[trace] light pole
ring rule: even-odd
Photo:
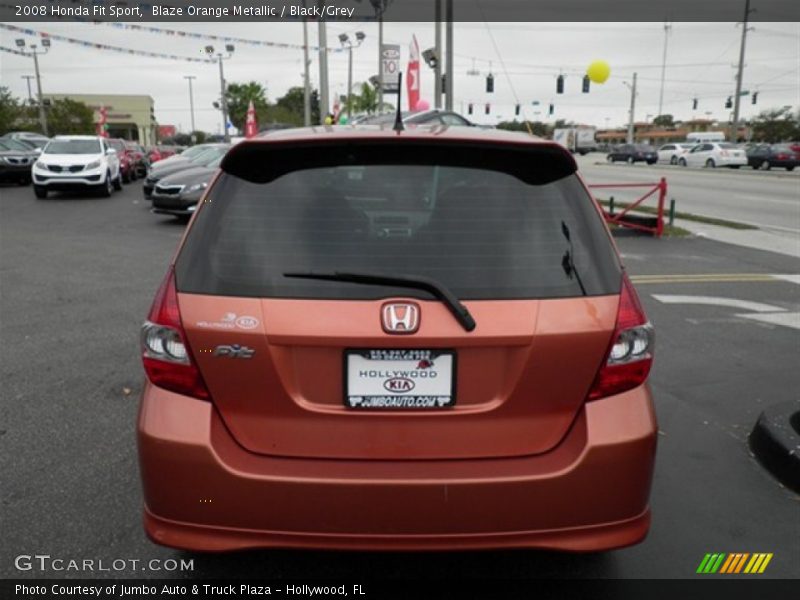
[[[39,69],[37,45],[34,44],[30,46],[32,52],[28,53],[23,52],[24,55],[33,57],[34,61],[36,81],[37,81],[37,93],[38,99],[40,124],[44,135],[48,137],[48,128],[47,119],[44,106],[42,93],[40,71]],[[44,37],[41,40],[41,45],[44,50],[40,53],[45,54],[50,50],[50,38]],[[21,49],[26,47],[25,39],[21,38],[16,40],[16,46]]]
[[[228,129],[228,107],[226,95],[226,86],[224,76],[223,61],[232,57],[236,47],[232,44],[226,44],[225,49],[226,55],[221,52],[216,54],[217,60],[219,64],[219,68],[221,92],[220,106],[222,111],[223,127],[223,136],[226,143],[230,143],[230,137]],[[211,58],[215,53],[215,48],[210,45],[205,47],[205,51]]]
[[[750,0],[745,0],[745,4],[744,17],[742,25],[742,35],[741,39],[739,60],[736,81],[736,88],[734,102],[734,109],[732,121],[730,128],[730,142],[736,143],[738,135],[738,125],[740,113],[741,94],[744,63],[749,14],[753,12],[750,8]]]
[[[377,90],[378,98],[378,112],[380,112],[383,102],[384,81],[383,76],[383,15],[392,0],[369,0],[375,12],[376,17],[378,21],[378,80]]]
[[[304,126],[308,128],[311,124],[311,102],[310,75],[309,71],[311,62],[309,58],[308,35],[308,18],[304,16],[303,23],[303,52],[304,70],[303,74],[304,88]],[[305,8],[305,1],[302,6]]]
[[[453,0],[446,0],[445,11],[446,26],[445,30],[446,38],[446,56],[445,69],[446,73],[445,78],[445,108],[448,112],[453,110],[454,90],[454,65],[453,54],[454,50],[453,27]]]
[[[31,88],[31,79],[33,79],[36,77],[29,75],[23,75],[22,78],[26,80],[27,84],[28,98],[29,104],[32,105],[33,103],[32,93]]]
[[[633,73],[632,84],[628,84],[627,82],[622,82],[631,89],[631,100],[629,112],[629,120],[627,134],[626,143],[630,144],[634,143],[635,133],[634,125],[636,92],[637,82],[637,73]]]
[[[184,76],[184,79],[188,80],[189,86],[190,113],[191,117],[191,135],[193,135],[196,130],[195,125],[194,102],[193,101],[193,86],[192,81],[197,78],[194,76]]]
[[[347,96],[347,116],[349,121],[352,115],[352,75],[353,53],[353,48],[360,46],[365,38],[364,32],[360,31],[355,33],[356,43],[354,44],[347,34],[343,33],[339,35],[339,40],[343,47],[348,48],[348,73]]]
[[[320,88],[319,92],[320,100],[320,124],[324,124],[327,115],[331,108],[329,100],[328,63],[327,32],[325,19],[319,19],[318,24],[319,67],[320,75],[319,74]],[[318,6],[322,6],[324,2],[318,0]]]
[[[664,41],[662,62],[661,79],[658,114],[657,116],[661,116],[663,113],[663,98],[664,92],[665,74],[667,54],[667,45],[671,27],[666,21],[664,24]]]

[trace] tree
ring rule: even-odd
[[[515,121],[506,121],[498,123],[496,127],[498,129],[513,131],[529,132],[528,126],[530,125],[530,132],[537,136],[544,137],[549,137],[552,132],[552,128],[540,121]]]
[[[20,115],[20,104],[18,100],[12,96],[7,87],[0,87],[0,135],[13,130]]]
[[[800,112],[793,114],[790,106],[786,106],[782,108],[763,110],[758,116],[754,118],[751,124],[754,139],[761,141],[774,143],[796,139],[800,136]]]
[[[96,129],[94,121],[94,111],[84,103],[65,98],[53,100],[47,111],[48,128],[51,135],[90,135],[95,133]]]
[[[372,114],[378,112],[382,112],[394,108],[391,104],[385,102],[381,104],[379,99],[380,97],[376,88],[369,83],[364,82],[357,85],[359,91],[350,93],[351,111],[355,113],[363,113]],[[344,96],[343,105],[346,111],[348,107],[347,96]]]
[[[673,115],[669,114],[664,114],[658,116],[653,119],[653,125],[657,126],[666,127],[674,127],[675,126]]]
[[[234,83],[228,84],[226,91],[226,99],[228,107],[228,116],[231,123],[239,130],[243,131],[249,104],[252,100],[257,113],[261,114],[265,113],[268,105],[266,98],[266,93],[264,87],[255,81],[247,83]]]
[[[291,87],[285,94],[275,102],[275,107],[287,111],[289,115],[292,115],[291,119],[280,122],[285,122],[300,125],[304,123],[304,87]],[[311,118],[311,125],[316,124],[320,122],[319,96],[318,91],[314,89],[310,94]],[[269,118],[268,114],[269,122],[279,122],[276,118]]]

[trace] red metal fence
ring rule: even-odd
[[[607,223],[614,224],[621,226],[651,233],[658,237],[662,236],[664,223],[664,207],[667,190],[666,179],[662,177],[658,183],[627,183],[597,184],[587,185],[591,189],[614,189],[637,188],[649,188],[646,192],[632,203],[624,207],[619,212],[613,213],[613,205],[610,210],[602,209]],[[657,212],[654,216],[638,214],[631,214],[647,199],[658,193]]]

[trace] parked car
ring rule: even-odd
[[[153,145],[148,150],[148,157],[150,164],[152,164],[168,158],[177,154],[178,154],[178,148],[174,146],[164,145]]]
[[[45,147],[32,169],[34,192],[37,198],[43,199],[47,197],[49,191],[57,190],[92,189],[107,197],[115,190],[120,190],[122,186],[119,160],[114,149],[109,147],[105,139],[97,136],[55,136]]]
[[[679,158],[689,152],[696,144],[672,143],[661,145],[657,152],[658,156],[658,162],[664,163],[668,163],[672,165],[677,165]]]
[[[722,167],[727,167],[738,169],[740,166],[747,165],[747,158],[744,150],[729,142],[706,142],[697,145],[684,155],[679,158],[678,164],[682,166],[703,167],[709,168]]]
[[[402,112],[401,117],[404,124],[425,125],[431,125],[435,124],[453,126],[474,126],[469,120],[454,111],[448,111],[436,109],[416,112]],[[390,125],[394,123],[396,118],[396,113],[392,112],[368,117],[360,120],[358,124],[367,125]]]
[[[185,162],[179,161],[161,166],[157,164],[152,166],[143,185],[143,193],[146,198],[150,199],[155,186],[161,179],[180,171],[196,167],[204,167],[214,162],[225,154],[231,146],[227,144],[214,144],[202,151]]]
[[[120,138],[108,138],[107,143],[109,147],[113,148],[116,152],[120,162],[120,170],[123,183],[129,183],[137,178],[135,163],[135,158],[133,152],[129,150],[125,140]]]
[[[182,163],[187,163],[202,153],[212,148],[219,147],[230,147],[226,144],[214,143],[205,143],[193,146],[187,149],[180,154],[174,154],[158,161],[158,169],[162,168],[167,165],[172,165]]]
[[[223,157],[221,156],[207,166],[185,169],[163,178],[156,184],[152,193],[152,212],[158,214],[165,214],[172,215],[180,219],[188,219],[196,210],[199,201],[216,173]]]
[[[187,229],[141,330],[142,358],[146,374],[138,420],[138,453],[143,484],[145,530],[155,543],[199,552],[278,546],[362,549],[425,549],[519,547],[596,551],[634,544],[644,539],[650,523],[649,497],[658,431],[647,378],[653,359],[653,331],[597,207],[578,174],[575,160],[565,148],[524,134],[472,128],[419,127],[401,132],[348,126],[333,136],[323,128],[285,130],[232,147]]]
[[[11,138],[0,139],[0,181],[7,182],[16,182],[22,185],[28,185],[31,181],[31,169],[39,154],[26,145]]]
[[[42,149],[51,139],[41,134],[33,132],[10,132],[5,134],[2,138],[8,138],[22,141],[31,145],[36,148]]]
[[[133,163],[136,178],[142,178],[146,176],[149,165],[149,161],[147,157],[147,152],[143,146],[137,142],[133,141],[126,141],[126,148]]]
[[[748,148],[747,155],[747,164],[754,169],[759,169],[768,170],[774,167],[784,168],[788,171],[791,171],[800,164],[800,145],[796,151],[788,144],[779,144],[775,145],[764,144]]]
[[[649,145],[643,144],[622,144],[613,149],[607,156],[607,161],[613,163],[613,162],[622,161],[632,164],[636,162],[645,162],[648,164],[655,164],[659,158],[655,148]]]

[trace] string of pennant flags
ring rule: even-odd
[[[24,52],[16,49],[0,46],[0,51],[4,52],[19,55],[26,56],[28,55]]]
[[[140,25],[123,22],[103,22],[102,24],[119,29],[145,32],[155,34],[229,43],[235,43],[245,45],[274,48],[303,50],[305,46],[301,44],[296,44],[244,38],[201,33],[189,32],[159,27]],[[347,48],[328,48],[328,53],[338,53],[345,52]],[[310,45],[308,47],[310,51],[319,51],[319,47]]]
[[[59,34],[53,34],[15,26],[7,23],[0,23],[0,29],[2,29],[22,34],[41,37],[68,43],[86,48],[110,51],[125,54],[139,56],[197,63],[208,63],[213,61],[207,58],[181,56],[172,54],[133,49],[82,40]]]
[[[142,25],[126,22],[98,21],[76,17],[59,17],[55,14],[57,18],[80,22],[109,26],[115,29],[144,32],[158,35],[227,43],[233,43],[258,47],[300,50],[306,49],[303,44],[297,44],[219,35],[191,32],[161,27]],[[346,48],[329,48],[327,53],[340,53],[345,52]],[[308,45],[309,51],[319,52],[320,46]],[[0,1],[0,6],[5,8],[14,9],[13,5]],[[140,3],[139,7],[150,7],[153,5]],[[54,39],[58,38],[54,35],[47,35]],[[83,44],[79,39],[75,42]],[[36,35],[35,31],[30,35]],[[88,45],[92,42],[84,42]]]

